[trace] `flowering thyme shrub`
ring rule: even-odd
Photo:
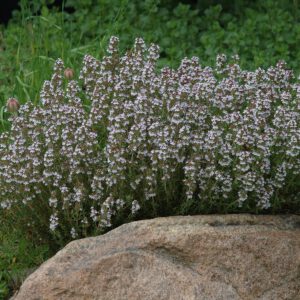
[[[108,49],[109,55],[99,61],[88,55],[84,59],[80,78],[83,90],[76,81],[70,81],[65,90],[64,65],[60,59],[56,61],[52,80],[45,82],[41,94],[41,105],[35,108],[29,103],[21,107],[17,115],[12,116],[12,130],[1,135],[0,152],[0,184],[1,206],[10,217],[15,216],[15,222],[41,237],[51,233],[59,241],[85,236],[130,219],[182,213],[257,211],[269,209],[299,209],[300,153],[300,84],[282,61],[267,70],[258,69],[254,72],[240,70],[237,57],[233,57],[228,63],[224,55],[217,56],[216,68],[201,67],[197,58],[183,59],[178,70],[167,68],[157,71],[156,64],[159,57],[159,49],[155,44],[147,48],[142,39],[137,39],[133,49],[121,57],[118,51],[118,39],[112,36]],[[87,109],[81,100],[90,101],[90,105]]]

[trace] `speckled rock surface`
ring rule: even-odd
[[[210,216],[192,216],[160,218],[135,222],[124,225],[104,235],[72,242],[46,262],[25,280],[19,292],[13,299],[17,300],[50,299],[66,299],[149,300],[168,299],[172,300],[253,299],[267,300],[300,299],[300,216],[264,216],[242,215],[212,215]]]

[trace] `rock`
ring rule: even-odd
[[[300,216],[240,215],[207,215],[203,216],[179,216],[140,221],[123,225],[102,236],[87,238],[71,242],[26,279],[14,300],[50,299],[67,299],[148,300],[169,299],[173,300],[252,299],[269,300],[300,299]]]

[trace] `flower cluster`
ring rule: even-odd
[[[64,82],[64,64],[60,59],[56,61],[51,81],[46,81],[41,92],[41,105],[35,108],[29,103],[20,107],[18,114],[13,114],[11,132],[2,134],[0,142],[0,188],[1,206],[8,209],[16,205],[33,208],[46,207],[50,230],[55,231],[59,228],[66,228],[73,238],[81,234],[88,226],[108,227],[112,225],[112,218],[122,209],[133,215],[137,214],[147,201],[158,201],[158,197],[205,203],[227,201],[241,207],[248,201],[253,201],[257,207],[268,209],[290,182],[300,177],[300,84],[282,61],[266,70],[245,71],[240,68],[237,55],[228,60],[224,55],[218,55],[215,68],[201,66],[197,57],[183,59],[177,70],[166,67],[158,71],[156,64],[159,57],[159,48],[155,45],[146,46],[141,38],[136,39],[134,47],[123,56],[119,54],[117,37],[111,37],[107,55],[100,61],[88,55],[84,57],[80,78],[84,89],[75,81]],[[83,104],[83,92],[85,101],[90,103],[88,110]],[[182,194],[174,193],[175,186]]]

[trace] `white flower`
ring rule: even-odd
[[[132,214],[136,214],[136,213],[140,208],[140,206],[137,200],[133,200],[131,210]]]
[[[58,220],[57,213],[55,213],[51,215],[50,218],[50,226],[49,226],[51,231],[55,231],[55,230],[57,227],[59,223],[58,224]]]
[[[78,236],[74,227],[72,227],[70,233],[72,238],[74,239]]]

